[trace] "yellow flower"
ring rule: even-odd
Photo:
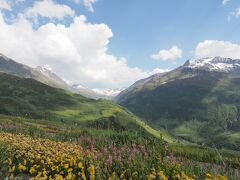
[[[26,169],[26,166],[25,166],[20,163],[19,163],[18,167],[19,171],[26,171],[27,167]]]
[[[74,169],[70,168],[66,171],[68,172],[72,172],[73,170]]]
[[[58,174],[55,175],[55,180],[64,180],[63,176]]]
[[[156,176],[152,174],[151,173],[148,177],[148,180],[152,180],[156,178]]]
[[[78,163],[78,168],[82,169],[83,168],[83,164],[81,163],[82,162]]]
[[[32,166],[29,171],[31,175],[32,174],[36,172],[36,171]]]
[[[228,180],[228,178],[219,174],[215,176],[214,179],[215,180]]]
[[[94,180],[95,178],[95,169],[93,165],[92,164],[89,168],[90,176],[90,180]]]
[[[212,176],[210,173],[206,173],[206,177],[209,178],[213,177]]]
[[[64,168],[67,169],[69,168],[69,164],[64,164]]]
[[[167,175],[166,177],[163,171],[160,171],[158,174],[162,180],[168,180],[168,179]]]
[[[66,178],[67,180],[71,180],[75,178],[74,177],[72,173],[71,172],[69,173],[68,174]]]

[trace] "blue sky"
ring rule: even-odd
[[[240,19],[232,18],[229,22],[228,17],[237,7],[240,7],[240,1],[236,0],[233,0],[226,5],[222,5],[222,0],[180,0],[130,0],[116,0],[112,1],[106,0],[99,0],[94,6],[95,12],[88,15],[89,20],[92,22],[102,22],[108,24],[113,31],[114,37],[111,41],[109,48],[112,53],[119,56],[125,56],[128,60],[130,66],[138,66],[144,69],[150,69],[158,67],[165,68],[173,68],[182,64],[186,59],[195,57],[194,56],[193,52],[198,43],[207,39],[230,41],[236,43],[240,43]],[[167,62],[152,60],[150,55],[160,50],[172,47],[174,45],[176,45],[183,49],[183,56],[174,64]]]
[[[155,73],[175,68],[181,65],[188,59],[209,56],[222,56],[236,58],[240,58],[240,0],[234,0],[140,0],[45,0],[45,2],[36,0],[0,0],[0,11],[4,21],[0,26],[4,30],[0,36],[2,43],[6,38],[6,32],[10,32],[9,37],[12,41],[6,41],[4,45],[0,46],[0,52],[18,60],[22,63],[32,66],[38,65],[48,67],[70,83],[77,83],[91,87],[125,87],[140,79]],[[37,39],[39,43],[38,47],[32,48],[37,44],[31,39]],[[25,45],[20,52],[21,43]],[[51,44],[55,44],[59,48],[55,48]],[[71,68],[68,72],[65,67]],[[63,48],[60,52],[56,50]],[[60,26],[64,26],[64,30]]]

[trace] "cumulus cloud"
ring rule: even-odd
[[[4,20],[4,16],[0,12],[0,52],[22,63],[29,65],[33,67],[38,66],[46,66],[51,69],[69,82],[77,83],[92,87],[123,87],[128,85],[139,79],[147,77],[151,72],[146,72],[136,67],[133,68],[129,67],[125,58],[118,58],[108,53],[108,46],[110,39],[114,36],[111,30],[106,24],[93,24],[87,21],[85,16],[75,16],[72,23],[69,27],[62,24],[47,23],[34,30],[31,22],[23,16],[11,24],[7,24]]]
[[[222,3],[224,5],[228,4],[230,0],[223,0]]]
[[[182,57],[182,50],[176,46],[175,46],[171,47],[171,48],[167,50],[165,49],[161,50],[157,53],[152,55],[151,57],[156,60],[168,61],[169,60],[175,62],[175,60]]]
[[[204,57],[208,57],[219,56],[231,58],[235,59],[240,58],[240,44],[235,44],[231,42],[226,41],[210,40],[206,40],[204,41],[199,43],[196,48],[195,51],[196,58],[197,57],[201,58]]]
[[[0,9],[4,9],[11,10],[11,7],[9,3],[5,0],[0,0]]]
[[[25,16],[32,18],[36,18],[39,16],[46,17],[50,19],[56,18],[58,19],[62,19],[67,16],[74,16],[75,12],[68,6],[63,4],[58,4],[54,2],[51,0],[46,0],[42,1],[37,1],[35,2],[33,7],[28,8],[24,14],[25,14]]]

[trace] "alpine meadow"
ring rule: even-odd
[[[181,1],[175,0],[113,0],[0,0],[0,180],[240,180],[240,174],[240,16],[240,3],[236,0],[198,0],[194,1],[186,0]]]

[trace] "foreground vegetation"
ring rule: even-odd
[[[174,143],[166,143],[163,139],[155,137],[143,131],[136,131],[126,130],[119,132],[113,129],[99,129],[77,125],[73,122],[68,122],[26,119],[17,117],[0,116],[0,138],[1,164],[0,177],[15,177],[26,179],[32,178],[39,179],[76,179],[80,178],[85,179],[177,179],[239,179],[240,155],[236,152],[220,150],[216,151],[209,148],[202,148],[195,145],[191,145]]]
[[[140,143],[122,144],[121,146],[109,144],[100,148],[95,147],[93,143],[88,147],[82,147],[81,144],[89,138],[88,136],[73,142],[58,142],[46,139],[36,138],[32,138],[28,136],[5,133],[0,133],[2,151],[1,156],[1,177],[8,177],[11,179],[17,178],[32,179],[116,179],[174,179],[220,179],[224,180],[229,178],[218,173],[219,172],[223,173],[225,171],[224,167],[219,166],[219,170],[214,169],[210,166],[204,165],[194,164],[194,162],[186,159],[180,161],[177,158],[166,156],[166,148],[163,142],[148,139]]]

